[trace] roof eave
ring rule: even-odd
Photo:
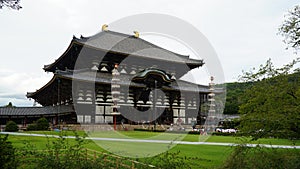
[[[57,59],[52,63],[47,65],[44,65],[44,71],[49,72],[55,72],[56,67],[54,67],[58,62],[64,58],[71,49],[73,47],[74,43],[75,42],[79,39],[78,38],[77,39],[74,35],[73,38],[70,43],[65,52]]]

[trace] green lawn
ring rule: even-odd
[[[300,144],[300,140],[295,141],[293,142],[289,140],[285,139],[283,139],[263,138],[255,141],[251,141],[251,138],[240,137],[226,136],[208,136],[210,137],[188,134],[182,134],[160,133],[155,132],[133,131],[120,131],[116,132],[112,131],[102,131],[100,132],[89,133],[87,134],[91,137],[112,138],[134,138],[143,139],[166,140],[175,140],[182,139],[182,141],[198,142],[201,141],[211,142],[226,143],[241,143],[247,141],[247,143],[258,144],[282,145],[295,145],[299,146]],[[50,131],[32,131],[28,132],[24,132],[27,133],[44,134],[49,135],[60,135],[60,132]],[[74,132],[72,131],[63,131],[67,134],[65,135],[74,136]],[[83,131],[77,131],[77,135],[78,134],[82,136],[86,133]]]
[[[199,159],[192,160],[190,161],[196,169],[197,168],[212,168],[220,166],[223,163],[233,150],[233,148],[232,147],[222,146],[199,145],[178,145],[171,149],[170,152],[174,152],[179,151],[181,156],[192,157],[196,157]]]
[[[197,145],[183,145],[176,145],[167,151],[171,152],[176,152],[180,151],[179,156],[183,157],[187,157],[189,163],[195,168],[216,168],[222,164],[230,154],[234,148],[230,146]],[[171,135],[170,133],[164,133],[164,137],[158,137],[161,133],[148,132],[128,131],[123,131],[119,132],[110,132],[92,133],[91,135],[93,136],[113,138],[127,138],[156,139],[158,138],[163,139]],[[48,137],[21,136],[9,135],[9,141],[11,141],[16,148],[20,148],[24,147],[25,143],[29,143],[38,149],[46,149],[47,143],[51,142],[57,139],[50,136]],[[190,141],[194,142],[204,140],[208,142],[236,143],[240,143],[242,139],[243,140],[250,140],[250,138],[246,138],[227,136],[214,136],[208,137],[204,139],[196,135],[185,135],[183,141]],[[133,153],[139,153],[139,148],[136,148],[137,146],[141,146],[141,148],[147,148],[151,151],[156,149],[152,147],[160,147],[158,143],[139,143],[139,145],[135,143],[129,142],[109,142],[109,145],[117,149],[121,149],[125,147],[131,150],[134,150]],[[292,145],[291,141],[284,139],[273,139],[260,139],[257,141],[249,142],[252,143],[269,144],[278,145]],[[91,149],[99,151],[105,151],[105,145],[109,141],[96,141],[88,140],[84,147]],[[36,132],[25,132],[30,133],[52,135],[60,135],[60,132],[48,131],[40,131]],[[75,135],[73,131],[68,131],[64,134],[71,136]],[[70,144],[74,144],[76,139],[66,139]],[[82,131],[77,132],[81,137],[86,133]],[[296,145],[300,145],[300,141],[296,141]],[[141,161],[148,161],[145,158]],[[116,152],[123,155],[122,152]],[[283,148],[282,151],[286,151]]]
[[[176,152],[180,151],[179,156],[186,157],[190,157],[190,161],[188,162],[192,164],[193,168],[211,168],[216,167],[222,164],[222,163],[228,156],[233,149],[232,147],[222,146],[199,145],[176,145],[170,150],[168,151],[172,152]],[[53,138],[24,136],[16,136],[10,135],[9,137],[9,141],[11,141],[15,147],[20,148],[24,147],[24,143],[27,142],[31,142],[29,143],[33,145],[38,149],[46,149],[46,145],[48,141],[50,142],[56,139],[57,138]],[[99,151],[104,151],[100,146],[93,141],[89,140],[85,147],[91,149]],[[69,143],[71,144],[75,143],[75,139],[68,139]],[[53,134],[54,133],[48,132],[45,133],[49,134]],[[44,133],[42,132],[34,132],[37,133]],[[135,144],[133,143],[128,143],[131,144]],[[142,160],[146,160],[148,159],[144,159]],[[191,158],[194,158],[194,160],[192,159]],[[138,135],[140,134],[139,132]]]

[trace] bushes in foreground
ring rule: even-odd
[[[42,151],[37,150],[34,145],[33,145],[28,142],[22,151],[23,157],[20,163],[22,167],[27,168],[41,168],[46,169],[50,168],[71,169],[84,169],[113,168],[129,168],[123,165],[128,165],[132,167],[132,164],[130,160],[135,160],[140,161],[134,164],[134,168],[148,168],[146,169],[153,168],[149,165],[153,165],[157,168],[165,169],[186,168],[191,168],[190,165],[191,161],[196,161],[201,159],[195,158],[190,158],[179,156],[180,152],[174,153],[166,152],[162,154],[152,157],[140,159],[132,159],[124,157],[119,157],[106,153],[93,154],[89,154],[85,146],[85,144],[90,142],[83,137],[79,137],[75,132],[75,142],[69,142],[70,140],[66,138],[64,132],[62,132],[59,138],[54,138],[48,139],[47,148],[46,150]],[[27,161],[28,157],[31,157],[30,162]]]
[[[8,135],[0,135],[0,168],[3,169],[13,169],[17,168],[18,165],[16,155],[16,151],[14,147],[13,147],[11,142],[7,141],[8,139]]]
[[[41,168],[46,169],[50,168],[71,169],[80,169],[89,168],[87,169],[99,168],[99,161],[95,160],[91,160],[84,156],[85,149],[83,146],[87,141],[83,137],[79,137],[75,132],[75,143],[69,143],[69,139],[65,138],[66,135],[62,132],[59,138],[48,138],[47,146],[47,149],[43,151],[38,151],[35,146],[29,143],[26,143],[26,146],[22,148],[22,153],[24,157],[31,156],[32,158],[30,163],[27,162],[25,157],[21,164],[26,168]]]
[[[221,168],[224,169],[233,169],[231,168],[238,169],[268,169],[272,168],[281,169],[298,169],[300,166],[300,151],[296,149],[287,149],[269,148],[265,148],[260,146],[254,147],[248,147],[245,145],[240,145],[236,147],[232,153],[225,162]]]

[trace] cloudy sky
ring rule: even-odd
[[[52,63],[56,59],[65,51],[74,35],[78,36],[82,35],[89,36],[99,32],[104,23],[111,23],[126,16],[144,13],[158,13],[171,15],[189,22],[205,35],[214,48],[222,65],[226,82],[236,81],[242,70],[247,70],[264,62],[270,57],[277,66],[288,62],[296,56],[292,51],[286,50],[281,37],[277,35],[278,29],[287,11],[297,4],[297,0],[247,0],[191,0],[187,1],[171,0],[148,1],[142,0],[111,0],[107,1],[93,0],[74,0],[70,1],[64,0],[21,0],[22,9],[18,11],[6,9],[0,11],[1,30],[0,35],[1,60],[0,65],[0,106],[11,102],[18,106],[29,106],[34,103],[25,97],[26,92],[33,91],[40,88],[50,80],[53,74],[42,71],[43,65]],[[189,54],[170,43],[166,44],[154,38],[153,43],[183,54]],[[151,41],[151,37],[141,37]]]

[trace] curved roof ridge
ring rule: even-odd
[[[177,53],[172,51],[159,46],[144,39],[139,37],[138,38],[133,35],[123,33],[119,32],[111,31],[112,30],[108,30],[106,31],[102,31],[94,35],[89,36],[85,37],[81,35],[81,37],[80,38],[76,38],[75,36],[75,40],[79,40],[80,41],[84,40],[85,42],[91,38],[96,38],[101,36],[105,33],[111,33],[109,34],[119,35],[123,36],[127,38],[137,39],[149,45],[154,47],[155,48],[161,49],[172,54],[183,57],[186,59],[190,59],[189,55],[185,55]],[[192,59],[198,61],[200,60]]]

